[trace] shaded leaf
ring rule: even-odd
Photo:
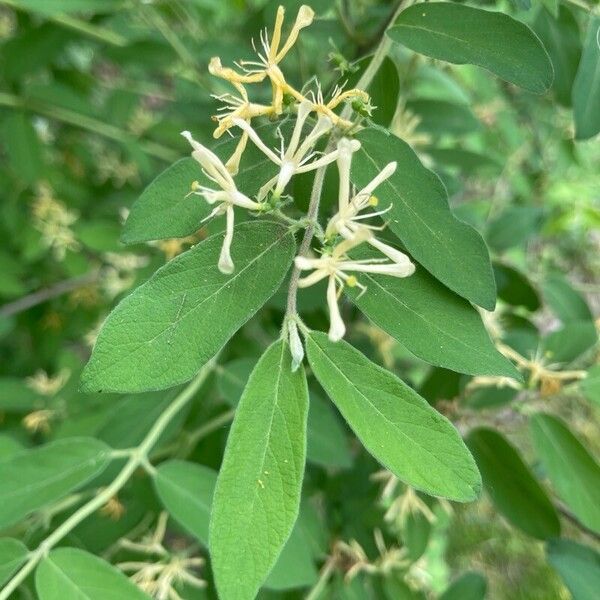
[[[120,571],[105,561],[80,549],[72,548],[60,548],[52,551],[41,561],[36,571],[35,580],[36,591],[40,600],[107,600],[107,598],[121,598],[129,600],[147,600],[151,598],[143,592]]]
[[[159,497],[164,506],[174,519],[180,523],[187,531],[193,535],[206,547],[208,546],[208,536],[210,513],[213,496],[217,478],[217,472],[204,466],[178,460],[172,460],[159,466],[154,477],[154,483]]]
[[[482,475],[484,486],[498,511],[517,527],[532,536],[541,539],[546,539],[557,536],[560,532],[560,523],[556,512],[549,498],[520,456],[518,452],[500,433],[486,428],[479,428],[471,431],[467,437],[467,443],[473,454]]]
[[[530,429],[535,448],[548,476],[560,498],[565,502],[581,522],[592,529],[600,533],[600,466],[561,420],[548,414],[538,413],[530,418]]]
[[[0,586],[4,584],[21,565],[25,562],[28,552],[27,548],[20,540],[9,538],[0,538]]]
[[[103,443],[90,438],[70,438],[49,443],[43,446],[17,453],[0,462],[0,507],[0,530],[18,521],[32,512],[64,497],[100,473],[110,461],[110,449]]]
[[[600,554],[591,548],[570,540],[562,539],[549,541],[547,548],[548,561],[558,572],[575,600],[596,600],[600,586]]]

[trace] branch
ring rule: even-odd
[[[4,318],[12,316],[57,297],[93,282],[98,278],[98,272],[92,272],[82,276],[76,277],[62,281],[50,287],[39,290],[0,307],[0,318]]]
[[[309,248],[314,235],[321,197],[327,166],[324,166],[317,170],[315,174],[307,216],[308,225],[305,232],[297,255],[305,255]],[[401,10],[403,2],[400,1],[391,17],[386,23],[379,45],[368,66],[356,86],[360,89],[367,90],[384,59],[387,55],[391,46],[391,41],[386,35],[387,30],[395,21],[397,16]],[[286,318],[294,318],[297,313],[297,293],[300,270],[294,265],[288,290]],[[347,119],[351,115],[352,107],[348,104],[341,114],[341,119]],[[333,138],[329,143],[325,153],[333,148]]]
[[[137,469],[147,463],[149,454],[170,422],[192,397],[206,380],[215,365],[215,358],[202,368],[196,377],[173,401],[163,412],[156,421],[140,445],[129,454],[129,458],[115,479],[96,496],[76,511],[39,545],[37,549],[29,554],[27,561],[11,579],[0,593],[0,600],[8,600],[16,589],[35,568],[48,552],[86,518],[104,505],[124,487]]]

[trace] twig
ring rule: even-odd
[[[215,358],[202,368],[196,377],[173,401],[161,414],[141,443],[132,453],[130,457],[112,483],[74,513],[40,544],[37,549],[28,555],[28,560],[10,580],[0,593],[0,600],[8,600],[16,589],[35,568],[54,546],[73,530],[76,526],[90,515],[103,506],[125,486],[133,474],[140,466],[144,465],[150,452],[170,422],[193,396],[205,381],[215,365]]]
[[[327,166],[324,166],[317,170],[315,174],[307,216],[308,225],[304,233],[298,253],[301,257],[309,250],[315,231],[323,185]],[[386,23],[380,43],[367,68],[361,77],[356,88],[367,90],[388,52],[391,46],[391,41],[385,34],[389,26],[393,24],[402,7],[402,1],[400,1],[391,17]],[[300,270],[294,265],[290,279],[287,301],[286,318],[295,318],[297,313],[297,293]],[[347,119],[351,115],[352,107],[348,105],[341,114],[341,119]],[[331,139],[325,152],[332,148],[333,141]]]
[[[27,310],[33,307],[55,298],[93,282],[98,278],[98,272],[96,271],[87,274],[62,281],[50,287],[39,290],[0,307],[0,318],[4,318],[9,317]]]

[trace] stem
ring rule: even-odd
[[[315,224],[317,220],[320,202],[327,166],[324,166],[317,170],[315,174],[307,216],[308,225],[304,233],[298,253],[299,256],[305,255],[309,248],[315,232]],[[402,1],[400,1],[384,29],[380,42],[367,68],[361,77],[356,87],[367,91],[375,75],[389,51],[392,42],[386,35],[387,30],[394,22],[402,7]],[[287,302],[286,319],[297,315],[297,293],[300,270],[294,265],[290,279]],[[352,110],[351,105],[347,105],[339,116],[344,120],[351,116]],[[332,149],[332,141],[331,139],[325,152]]]
[[[98,276],[98,272],[93,272],[82,276],[76,277],[62,281],[50,287],[39,290],[0,307],[0,318],[6,318],[22,312],[47,301],[94,282]]]
[[[127,45],[127,39],[120,35],[107,29],[86,21],[64,14],[51,15],[42,15],[47,19],[57,24],[76,31],[96,40],[118,47],[123,47]],[[0,3],[17,10],[27,11],[27,9],[19,5],[18,0],[0,0]]]
[[[333,572],[336,565],[334,560],[331,556],[325,564],[322,570],[318,580],[314,587],[310,591],[305,600],[316,600],[320,596],[323,591]]]
[[[113,140],[124,143],[134,140],[138,141],[140,148],[148,154],[164,161],[171,162],[179,158],[179,153],[156,142],[138,140],[131,134],[117,127],[67,109],[46,104],[42,102],[33,100],[26,100],[14,95],[4,93],[0,93],[0,105],[29,110],[98,134]]]
[[[74,513],[40,544],[36,550],[31,552],[27,561],[24,565],[12,578],[0,593],[0,600],[8,600],[13,592],[36,567],[52,548],[86,518],[104,505],[124,487],[136,470],[147,462],[148,455],[165,429],[176,415],[194,395],[205,381],[214,367],[215,358],[202,368],[194,380],[180,393],[158,418],[142,442],[132,453],[129,459],[112,483]]]

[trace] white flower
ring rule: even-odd
[[[320,116],[312,130],[301,140],[303,127],[313,107],[311,101],[305,100],[300,103],[294,128],[286,150],[283,139],[282,140],[279,154],[270,149],[261,139],[249,123],[241,119],[233,119],[234,123],[244,131],[261,151],[272,161],[280,167],[279,174],[265,184],[259,192],[258,198],[262,199],[274,187],[273,193],[276,197],[280,196],[291,179],[294,175],[308,172],[329,164],[337,159],[339,152],[338,148],[327,154],[321,155],[313,149],[318,140],[332,128],[332,121],[328,117]],[[353,150],[359,149],[360,143],[354,140],[348,142]]]
[[[298,256],[294,259],[296,267],[301,270],[313,270],[311,274],[299,280],[298,286],[302,288],[310,286],[328,277],[327,300],[330,317],[330,323],[329,338],[333,341],[338,341],[344,336],[346,329],[340,313],[337,301],[344,286],[359,287],[364,292],[367,288],[358,282],[356,276],[348,273],[357,272],[370,273],[400,277],[406,277],[406,269],[403,264],[389,263],[384,259],[350,260],[347,255],[349,251],[362,243],[371,239],[372,234],[367,228],[361,228],[351,237],[342,241],[329,253],[316,258]]]
[[[189,131],[183,131],[182,135],[189,141],[193,148],[192,155],[200,164],[206,177],[215,183],[220,189],[216,190],[203,186],[196,182],[192,184],[192,193],[201,196],[210,204],[219,203],[203,221],[203,222],[217,215],[226,214],[226,232],[217,268],[223,273],[228,274],[233,273],[234,267],[230,252],[234,227],[234,205],[251,210],[259,211],[264,207],[238,191],[232,176],[219,158],[212,152],[201,144],[194,140]]]
[[[352,157],[354,151],[351,141],[343,137],[338,143],[338,153],[337,162],[339,174],[339,184],[338,211],[330,220],[326,230],[326,239],[338,234],[348,239],[355,235],[361,229],[377,230],[382,228],[377,226],[364,224],[363,220],[383,215],[391,209],[391,205],[386,209],[365,214],[358,214],[369,206],[377,206],[378,201],[376,197],[372,195],[375,189],[395,172],[397,166],[397,162],[391,162],[374,178],[350,199],[350,173]],[[397,264],[405,267],[405,276],[411,275],[415,269],[414,265],[406,254],[372,236],[366,240],[371,245],[376,248]]]

